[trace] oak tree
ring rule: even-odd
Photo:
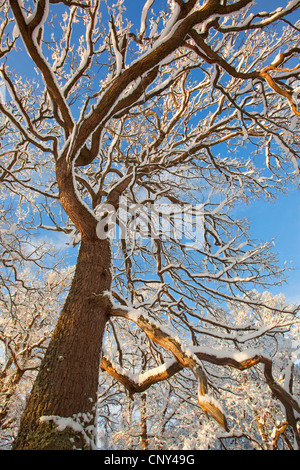
[[[272,11],[262,11],[248,0],[168,0],[162,7],[154,0],[141,2],[138,27],[129,1],[117,0],[114,4],[97,0],[12,0],[1,3],[1,73],[7,96],[0,104],[2,116],[1,180],[22,210],[27,205],[32,230],[53,230],[73,236],[73,244],[79,248],[73,280],[25,408],[14,449],[94,449],[99,371],[100,367],[134,393],[142,392],[153,383],[170,378],[183,369],[190,371],[198,383],[198,405],[228,432],[230,426],[215,396],[214,379],[207,366],[211,364],[241,370],[261,365],[269,389],[284,408],[287,422],[299,445],[300,439],[297,421],[300,411],[299,405],[291,390],[284,388],[274,377],[272,359],[256,350],[244,348],[248,341],[292,327],[296,321],[296,310],[287,305],[271,307],[252,291],[279,282],[282,270],[278,268],[271,243],[260,243],[250,238],[247,221],[234,218],[232,208],[257,198],[272,199],[298,176],[299,118],[298,100],[299,74],[299,26],[293,15],[300,5],[299,0],[293,0]],[[136,381],[122,367],[122,350],[119,346],[119,366],[103,353],[103,339],[109,324],[116,343],[113,325],[121,321],[129,328],[132,323],[144,332],[158,365],[146,370],[153,363],[145,362]],[[238,323],[238,305],[247,306],[250,318],[266,307],[275,320],[262,325],[260,321]],[[216,337],[215,347],[206,347],[206,338]],[[237,316],[227,317],[234,310]]]

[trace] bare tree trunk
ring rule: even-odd
[[[141,429],[141,450],[148,450],[148,435],[147,430],[146,411],[146,394],[142,394],[141,397],[141,425],[140,423]]]
[[[93,431],[95,427],[96,407],[99,367],[101,357],[102,341],[107,318],[109,298],[102,295],[105,290],[109,290],[111,286],[111,276],[110,269],[111,255],[109,243],[105,240],[93,239],[95,240],[83,240],[80,249],[75,274],[68,296],[47,350],[22,417],[18,435],[14,443],[13,449],[52,450],[58,449],[62,450],[75,448],[88,449],[92,448]]]

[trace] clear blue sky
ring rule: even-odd
[[[290,190],[287,195],[280,195],[276,201],[270,203],[263,201],[255,201],[245,210],[244,215],[242,208],[237,215],[247,217],[251,225],[251,234],[253,238],[257,238],[263,241],[275,240],[274,252],[278,253],[278,257],[281,267],[286,260],[287,262],[286,266],[292,266],[293,270],[287,273],[287,282],[280,287],[276,286],[269,290],[275,293],[283,292],[289,302],[300,304],[300,189]]]

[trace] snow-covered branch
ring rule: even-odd
[[[188,368],[198,377],[199,383],[199,404],[203,411],[208,412],[223,428],[228,429],[225,416],[217,402],[208,395],[206,377],[202,365],[203,361],[220,366],[227,366],[242,370],[248,369],[258,364],[262,364],[264,369],[265,378],[271,390],[284,406],[296,432],[297,428],[295,414],[300,414],[300,406],[295,398],[274,380],[272,369],[273,365],[272,360],[255,350],[248,350],[237,353],[230,353],[230,351],[223,350],[217,351],[212,348],[190,347],[185,346],[178,338],[173,336],[168,330],[166,326],[152,320],[145,312],[138,309],[131,310],[130,308],[118,307],[112,301],[111,306],[110,315],[125,318],[137,324],[151,340],[158,344],[172,353],[178,365],[175,368],[175,363],[172,363],[172,374],[166,373],[166,379],[183,368]],[[111,375],[125,385],[132,389],[136,388],[136,381],[135,377],[129,378],[127,373],[117,368],[114,370],[111,363],[106,359],[103,360],[103,369],[107,367]],[[159,373],[157,376],[157,369],[147,372],[147,378],[151,376],[150,385],[162,379]],[[162,365],[163,372],[165,373],[167,368],[166,365]],[[144,387],[136,390],[143,391]]]

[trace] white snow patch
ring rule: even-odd
[[[140,35],[143,35],[146,30],[146,22],[148,14],[149,11],[154,2],[154,0],[147,0],[143,8],[141,16],[141,22],[140,31]]]
[[[82,425],[72,417],[63,417],[55,415],[50,415],[48,416],[41,416],[40,419],[41,422],[46,422],[53,421],[56,426],[58,431],[64,431],[68,427],[77,432],[82,434],[84,439],[86,443],[91,449],[95,450],[96,446],[93,439],[88,436],[86,432],[88,429]],[[86,421],[88,417],[83,413],[78,414],[85,419],[82,421]],[[89,430],[91,430],[92,426],[88,426]]]
[[[223,409],[219,402],[212,396],[207,394],[205,395],[200,395],[200,393],[198,393],[198,403],[201,404],[199,405],[208,403],[219,409],[221,413],[225,416],[224,410]]]

